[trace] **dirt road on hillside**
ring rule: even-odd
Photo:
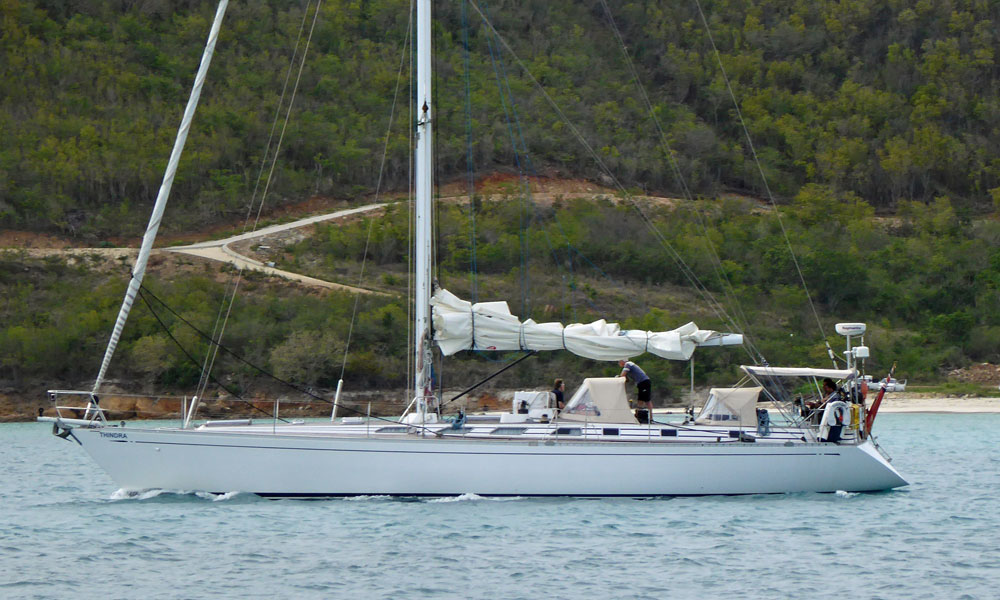
[[[301,219],[288,223],[266,227],[262,229],[219,240],[206,241],[184,246],[167,248],[162,251],[184,254],[231,264],[240,269],[250,269],[317,287],[368,294],[383,294],[372,290],[327,281],[275,268],[274,262],[262,262],[237,251],[233,246],[241,242],[266,241],[279,238],[286,242],[288,238],[282,234],[322,222],[375,211],[384,208],[384,204],[372,204]],[[240,247],[248,247],[245,243]]]
[[[373,203],[358,207],[337,210],[221,239],[198,242],[185,245],[154,249],[153,256],[170,253],[230,264],[240,269],[249,269],[312,287],[370,294],[385,294],[378,291],[327,281],[279,269],[267,257],[272,249],[281,248],[306,238],[310,227],[316,224],[375,212],[389,205],[385,203]],[[49,234],[15,231],[0,231],[0,252],[20,253],[32,258],[60,257],[71,265],[83,262],[92,268],[107,270],[120,268],[127,273],[137,254],[137,248],[114,248],[74,247],[73,241]],[[531,178],[531,200],[545,206],[564,198],[617,198],[614,191],[588,181],[539,178]],[[493,175],[478,182],[476,192],[488,201],[501,199],[521,191],[521,181],[513,175]],[[469,202],[458,184],[442,187],[439,201],[449,203]],[[672,207],[678,203],[677,199],[638,195],[634,200],[651,205]],[[296,210],[317,210],[324,202],[311,201],[283,210],[283,216],[293,215]],[[131,243],[138,244],[138,238]]]

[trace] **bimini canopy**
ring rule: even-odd
[[[430,301],[433,312],[434,337],[444,355],[451,355],[462,350],[508,351],[513,350],[567,350],[577,355],[597,360],[615,360],[632,357],[648,352],[667,359],[689,360],[697,346],[742,345],[742,334],[724,334],[708,330],[701,330],[692,322],[670,331],[656,332],[641,330],[622,330],[617,323],[609,323],[602,319],[588,324],[537,323],[530,319],[522,323],[516,316],[512,315],[506,302],[489,302],[473,304],[463,300],[443,289],[438,289]]]
[[[741,366],[741,369],[748,374],[756,378],[777,377],[798,377],[831,378],[837,380],[849,379],[855,377],[858,371],[851,369],[826,369],[791,367],[749,366]]]
[[[748,388],[714,388],[710,390],[709,398],[695,421],[696,424],[757,425],[756,406],[757,400],[763,389],[762,387],[750,387]]]
[[[619,377],[611,378],[586,378],[559,415],[559,420],[584,421],[594,423],[613,423],[634,424],[638,423],[628,404],[625,388],[625,378]]]

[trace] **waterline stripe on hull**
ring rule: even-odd
[[[696,494],[690,493],[662,494],[563,494],[513,493],[509,494],[495,493],[474,494],[475,496],[486,499],[499,498],[568,498],[591,499],[617,498],[653,499],[660,498],[665,499],[716,496],[739,496],[808,493],[836,493],[836,491],[828,492],[756,492],[710,493]],[[254,495],[271,500],[290,499],[306,500],[313,499],[319,500],[326,499],[366,497],[386,497],[399,500],[409,498],[417,499],[432,498],[456,498],[464,494],[448,493],[387,493],[381,492],[359,493],[271,493],[253,492]],[[889,490],[853,492],[851,493],[882,493]],[[227,492],[210,492],[214,495],[223,495]]]

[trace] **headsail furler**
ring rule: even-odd
[[[228,4],[228,0],[220,0],[201,61],[164,175],[152,213],[132,272],[132,276],[96,379],[92,391],[95,395],[98,392],[112,358],[131,309],[142,283],[146,267],[166,206],[179,162],[199,100],[201,91],[209,68],[223,18]]]
[[[472,304],[443,289],[437,289],[431,301],[433,312],[434,335],[443,355],[451,355],[463,350],[511,351],[516,350],[566,350],[580,356],[597,360],[615,360],[636,356],[648,352],[662,358],[673,360],[689,360],[698,346],[740,345],[743,341],[742,335],[722,333],[700,329],[692,322],[670,331],[623,330],[617,323],[610,323],[602,319],[591,323],[564,325],[558,322],[538,323],[530,319],[523,322],[511,314],[506,302],[487,302]]]

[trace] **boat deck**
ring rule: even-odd
[[[767,437],[760,435],[756,427],[727,427],[656,422],[648,424],[619,424],[607,423],[591,424],[573,421],[544,423],[501,423],[498,419],[487,422],[473,422],[455,426],[451,423],[439,423],[420,425],[386,422],[311,423],[235,422],[209,422],[199,426],[196,430],[235,435],[241,434],[320,437],[423,438],[477,440],[506,440],[580,442],[693,443],[760,443],[765,444],[813,443],[817,441],[814,429],[807,427],[772,427]],[[847,435],[840,444],[856,444],[856,436]]]

